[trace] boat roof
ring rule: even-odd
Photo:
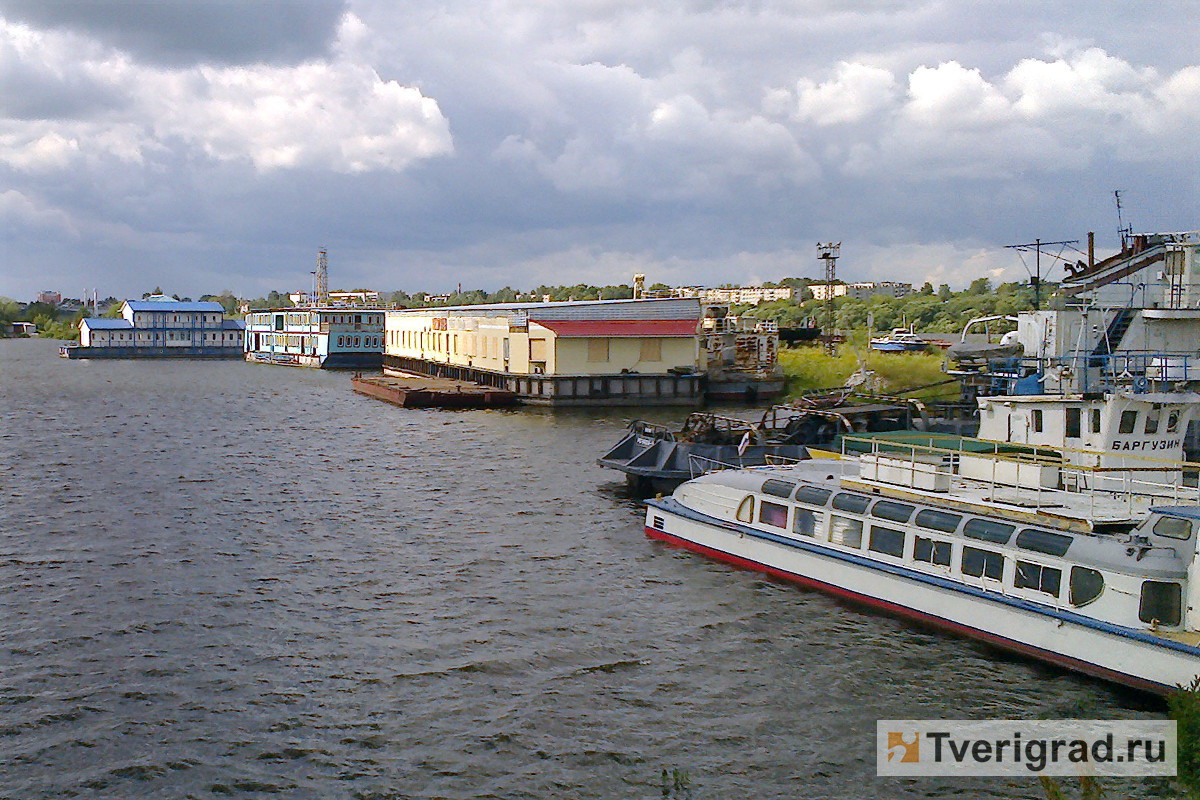
[[[1192,519],[1200,519],[1200,506],[1155,506],[1150,508],[1150,512],[1157,513],[1166,514],[1179,517],[1184,517]]]
[[[84,318],[81,323],[90,329],[97,330],[101,330],[132,329],[132,323],[123,318]]]
[[[168,298],[166,299],[127,300],[124,303],[132,310],[136,312],[143,311],[152,311],[168,313],[177,312],[211,312],[224,313],[224,308],[220,303],[213,301],[178,301]]]
[[[832,489],[844,489],[921,503],[934,507],[963,512],[1003,516],[1018,522],[1051,526],[1086,533],[1106,526],[1130,524],[1144,517],[1155,501],[1161,502],[1162,497],[1113,496],[1101,493],[1088,496],[1084,502],[1078,492],[1055,489],[1033,489],[1010,485],[996,485],[954,475],[950,491],[933,491],[864,478],[859,475],[860,461],[856,458],[829,459],[819,458],[785,465],[759,467],[711,472],[695,480],[705,482],[717,482],[755,492],[765,478],[816,483]],[[1171,507],[1168,513],[1200,516],[1200,508],[1187,506]]]
[[[940,492],[898,485],[859,477],[842,479],[847,487],[925,502],[934,506],[992,514],[1031,521],[1036,517],[1045,521],[1041,523],[1083,531],[1091,531],[1097,526],[1131,523],[1144,517],[1154,499],[1160,498],[1117,496],[1097,493],[1082,500],[1080,493],[1057,489],[1034,489],[1010,485],[995,485],[954,475],[950,492]]]

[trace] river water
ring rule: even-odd
[[[619,437],[630,410],[408,411],[352,393],[348,375],[232,362],[65,361],[48,340],[0,341],[0,798],[645,798],[1043,798],[1035,779],[876,779],[873,735],[877,718],[1163,717],[1158,701],[851,607],[650,541],[620,475],[595,466],[595,458]],[[1110,796],[1159,796],[1152,787],[1129,783]],[[684,412],[658,410],[647,418],[676,421]]]

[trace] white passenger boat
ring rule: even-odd
[[[980,439],[908,432],[846,438],[840,459],[810,459],[792,465],[715,471],[683,484],[669,497],[649,501],[645,524],[648,535],[742,567],[746,567],[1089,674],[1150,691],[1165,692],[1200,675],[1200,558],[1197,554],[1200,508],[1195,465],[1182,462],[1184,434],[1200,407],[1200,395],[1182,391],[1136,392],[1117,389],[1104,393],[981,397]]]
[[[921,352],[929,349],[930,343],[908,329],[902,328],[895,328],[888,335],[870,339],[870,349],[883,352]]]

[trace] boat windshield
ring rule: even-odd
[[[1153,527],[1153,531],[1156,535],[1183,540],[1190,539],[1193,528],[1193,520],[1185,518],[1170,516],[1163,516],[1156,521]]]

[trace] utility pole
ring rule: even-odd
[[[840,248],[841,242],[831,243],[818,243],[819,256],[825,263],[824,273],[825,281],[825,298],[824,302],[826,331],[825,336],[828,350],[832,353],[836,348],[834,337],[835,326],[833,296],[833,286],[836,279],[836,262],[840,254]]]
[[[1079,240],[1071,240],[1044,242],[1038,239],[1031,243],[1007,245],[1005,249],[1014,249],[1020,252],[1027,252],[1032,248],[1035,253],[1035,266],[1034,273],[1031,279],[1031,285],[1034,290],[1034,310],[1040,309],[1041,257],[1043,246],[1065,246],[1077,244]]]

